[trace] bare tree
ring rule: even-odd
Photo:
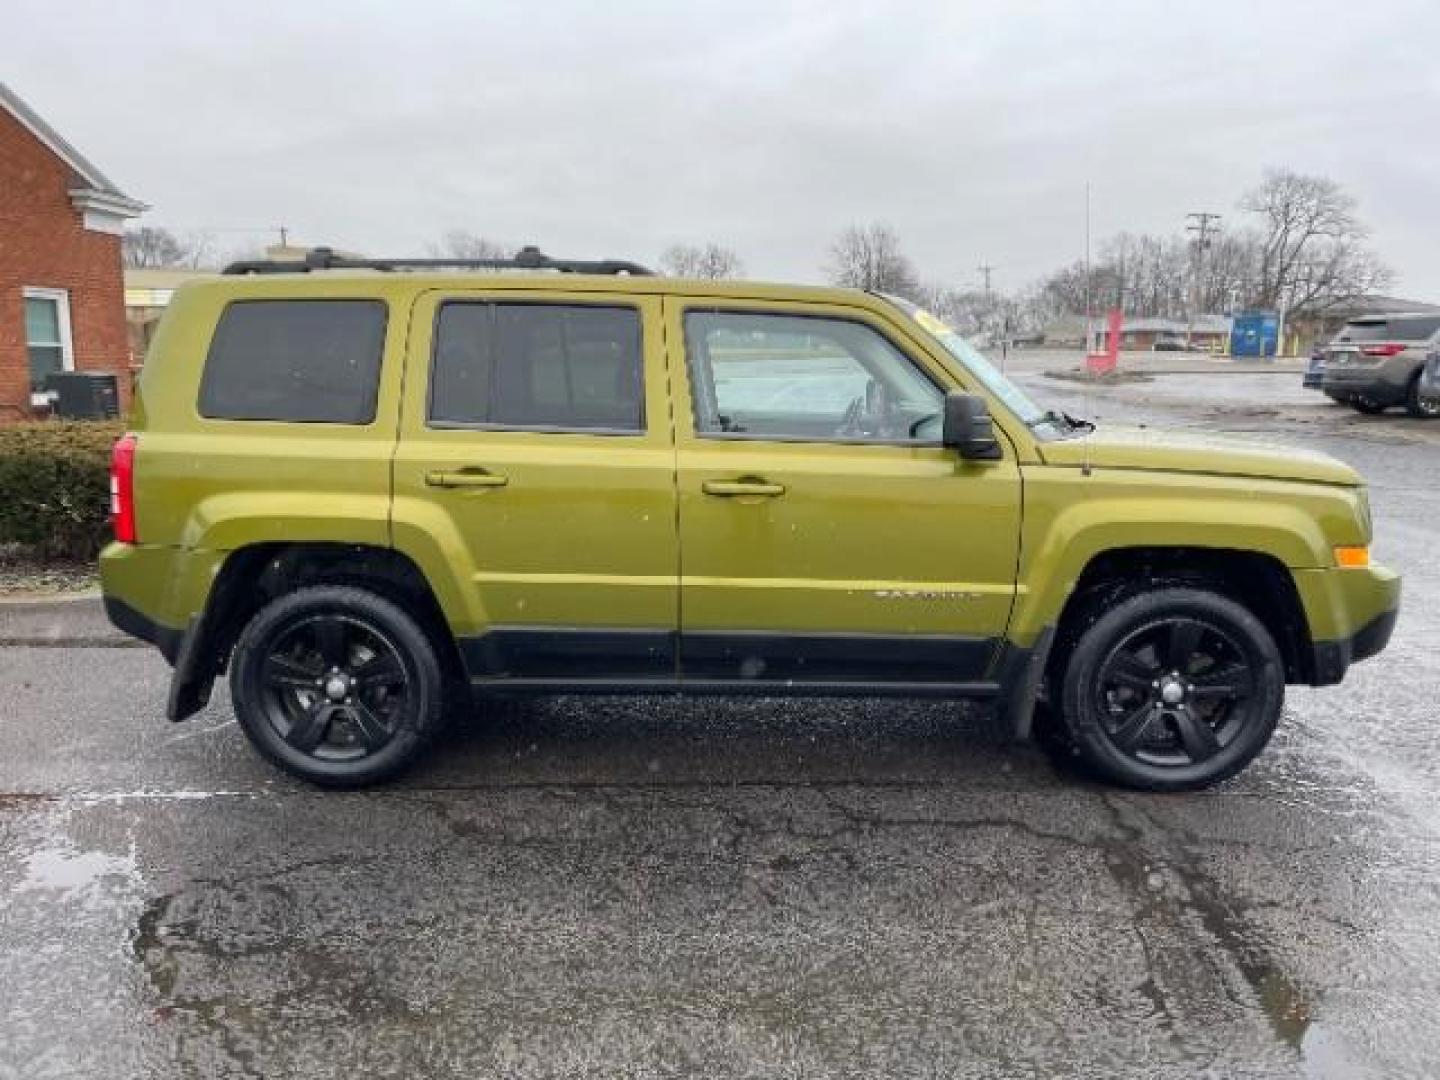
[[[198,235],[180,236],[163,227],[144,226],[126,231],[122,239],[122,256],[125,266],[133,268],[161,268],[172,267],[193,269],[205,266],[211,254],[208,237]]]
[[[1260,217],[1261,234],[1252,301],[1258,306],[1269,308],[1282,307],[1294,312],[1322,307],[1362,296],[1386,285],[1391,273],[1366,246],[1367,231],[1356,215],[1356,199],[1332,179],[1277,169],[1267,172],[1262,183],[1243,197],[1239,207]]]
[[[477,259],[503,259],[512,257],[516,250],[513,246],[497,242],[464,229],[452,229],[445,232],[439,241],[429,245],[430,254],[438,258]]]
[[[1252,304],[1256,293],[1256,276],[1259,263],[1260,237],[1250,229],[1236,232],[1225,232],[1213,238],[1199,263],[1199,279],[1196,285],[1198,311],[1208,313],[1227,313]]]
[[[889,293],[913,299],[922,296],[923,289],[913,265],[901,251],[898,235],[888,226],[879,222],[863,226],[853,225],[840,234],[830,249],[830,262],[824,270],[831,283],[843,286]]]
[[[733,250],[711,242],[701,245],[674,244],[665,250],[660,259],[662,270],[670,276],[698,279],[723,279],[741,277],[744,273],[743,263]]]

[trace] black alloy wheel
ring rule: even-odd
[[[357,786],[382,780],[408,766],[440,726],[441,680],[433,645],[415,620],[395,603],[359,588],[319,587],[299,590],[273,601],[257,614],[243,632],[232,663],[231,684],[237,718],[258,751],[284,769],[314,783],[335,786]]]
[[[1138,628],[1115,645],[1101,665],[1095,684],[1097,710],[1103,714],[1105,734],[1119,751],[1155,765],[1200,764],[1214,757],[1244,726],[1246,709],[1256,690],[1243,651],[1226,631],[1190,618],[1160,620]]]
[[[1190,790],[1212,785],[1242,770],[1269,741],[1283,706],[1284,668],[1277,648],[1267,628],[1247,609],[1225,596],[1196,588],[1163,588],[1131,597],[1098,618],[1081,636],[1069,658],[1063,680],[1063,719],[1072,747],[1091,770],[1109,781],[1144,790]]]

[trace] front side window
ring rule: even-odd
[[[367,424],[374,421],[387,312],[383,302],[366,300],[266,300],[233,302],[223,311],[208,352],[200,389],[199,412],[213,419],[318,423]]]
[[[70,369],[73,365],[69,333],[68,294],[61,289],[24,289],[24,313],[27,351],[32,392],[44,391],[50,375]]]
[[[459,301],[442,304],[437,321],[429,409],[431,424],[544,430],[637,433],[644,431],[643,389],[644,385],[639,311],[633,307],[536,303],[503,303]]]
[[[691,311],[684,320],[694,396],[696,429],[703,434],[813,441],[934,442],[939,438],[943,393],[882,335],[862,323],[825,317],[716,311]]]

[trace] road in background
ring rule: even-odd
[[[1405,610],[1392,648],[1333,690],[1294,689],[1276,742],[1244,776],[1210,793],[1156,798],[1100,789],[1058,772],[1034,747],[1010,747],[983,715],[944,703],[574,700],[492,709],[455,732],[426,766],[399,785],[369,793],[323,794],[288,781],[255,760],[236,731],[225,694],[187,725],[162,720],[167,668],[151,650],[84,646],[63,609],[1,624],[0,657],[0,1076],[778,1075],[783,1076],[1426,1076],[1440,1057],[1440,752],[1433,700],[1440,683],[1440,508],[1434,439],[1399,417],[1374,422],[1331,407],[1271,374],[1178,375],[1091,391],[1027,368],[1020,378],[1051,404],[1098,418],[1254,432],[1335,452],[1370,475],[1380,558],[1407,572]]]

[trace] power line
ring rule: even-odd
[[[1187,231],[1197,234],[1197,244],[1203,249],[1209,246],[1211,233],[1218,233],[1221,215],[1214,212],[1192,212],[1187,214]]]

